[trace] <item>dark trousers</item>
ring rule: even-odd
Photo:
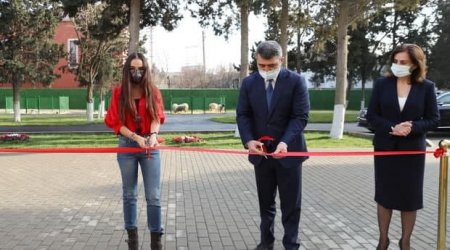
[[[274,242],[274,221],[276,213],[276,206],[275,201],[277,186],[280,197],[280,206],[282,214],[282,222],[284,229],[283,245],[287,250],[298,249],[300,245],[297,240],[301,209],[301,181],[302,169],[301,164],[297,167],[285,168],[275,159],[270,158],[262,160],[261,164],[255,166],[255,172],[260,211],[261,222],[260,226],[261,234],[261,244],[268,245]]]

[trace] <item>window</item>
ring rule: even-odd
[[[68,64],[69,68],[73,69],[78,67],[79,60],[78,53],[78,43],[77,45],[78,40],[76,39],[69,39],[68,42]]]
[[[441,95],[438,99],[438,103],[447,104],[449,104],[450,102],[450,94],[445,94]]]

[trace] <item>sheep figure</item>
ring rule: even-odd
[[[189,105],[187,103],[183,103],[179,104],[174,103],[172,106],[172,112],[175,113],[183,112],[187,113],[189,109]]]
[[[218,112],[222,113],[225,112],[225,104],[219,104],[218,108]]]
[[[217,112],[221,113],[225,111],[225,106],[224,104],[210,103],[209,106],[209,111],[213,112]]]
[[[216,103],[210,103],[209,106],[209,111],[213,112],[214,111],[218,110],[218,104]]]

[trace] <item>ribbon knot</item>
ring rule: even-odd
[[[437,148],[433,153],[434,157],[437,158],[441,157],[446,153],[446,149],[444,148]]]

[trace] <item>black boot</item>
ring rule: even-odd
[[[128,236],[128,240],[125,241],[128,243],[128,249],[131,250],[138,250],[139,248],[138,236],[138,232],[137,228],[133,229],[127,229]]]
[[[158,232],[152,232],[151,235],[151,250],[162,250],[161,236],[162,234]]]

